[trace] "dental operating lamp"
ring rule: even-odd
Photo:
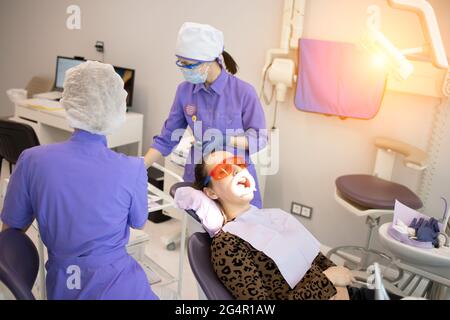
[[[374,55],[378,62],[386,66],[388,72],[392,77],[388,88],[405,92],[435,96],[450,96],[450,75],[449,66],[434,10],[427,0],[386,0],[392,8],[416,13],[419,17],[427,45],[402,50],[398,48],[375,26],[369,27],[363,38],[361,45]],[[293,87],[297,79],[295,72],[295,50],[300,50],[297,43],[303,34],[306,0],[285,0],[284,4],[280,47],[268,50],[263,71],[263,79],[260,93],[266,104],[270,104],[274,97],[277,102],[284,102],[288,89]],[[431,63],[409,60],[408,56],[419,53],[427,55]],[[267,97],[264,87],[267,80],[272,85],[272,95]],[[442,75],[444,69],[446,74]],[[436,89],[438,85],[441,89]]]
[[[420,47],[401,50],[397,48],[374,26],[368,26],[367,31],[363,37],[362,46],[375,56],[374,57],[381,64],[385,65],[389,74],[394,76],[398,80],[406,80],[414,71],[414,67],[411,61],[406,58],[407,55],[416,54],[426,54],[434,66],[439,69],[448,69],[448,63],[436,18],[433,8],[426,0],[388,0],[391,7],[402,10],[414,12],[419,15],[423,32],[427,41],[427,45]]]
[[[389,74],[392,75],[398,79],[406,80],[414,71],[414,67],[410,61],[406,58],[402,52],[398,49],[378,30],[372,27],[369,27],[362,40],[362,47],[368,51],[380,64],[385,65]]]

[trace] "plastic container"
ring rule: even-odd
[[[28,94],[27,90],[23,89],[10,89],[6,91],[6,93],[8,97],[11,101],[12,103],[16,103],[22,100],[28,99],[27,98],[27,94]]]

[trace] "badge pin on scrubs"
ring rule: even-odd
[[[196,106],[191,105],[187,105],[185,108],[186,113],[189,117],[190,115],[193,122],[197,121],[196,110]]]

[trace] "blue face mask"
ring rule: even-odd
[[[180,68],[185,79],[187,81],[194,84],[198,84],[205,83],[208,75],[209,66],[202,72],[199,70],[201,65],[200,66],[193,69],[181,68]]]

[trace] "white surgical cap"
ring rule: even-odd
[[[126,101],[127,93],[124,89],[124,82],[111,65],[92,61],[88,61],[70,69],[66,72],[64,84],[64,89],[61,102],[66,111],[66,116],[71,127],[88,131],[92,133],[105,135],[110,133],[124,123],[126,115]]]
[[[222,32],[209,25],[189,22],[185,22],[182,26],[179,32],[176,47],[176,55],[183,58],[200,61],[207,62],[213,61],[222,54],[224,47],[224,36]]]

